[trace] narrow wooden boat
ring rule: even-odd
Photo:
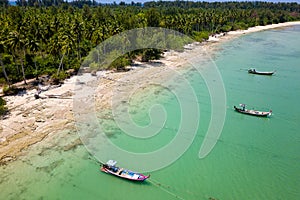
[[[147,176],[140,173],[134,172],[130,170],[121,168],[120,167],[116,167],[116,164],[117,162],[113,160],[109,160],[106,164],[102,164],[102,165],[100,169],[101,171],[115,176],[129,180],[135,181],[139,181],[141,182],[149,178],[151,176],[149,175]]]
[[[250,69],[249,68],[248,73],[262,75],[272,75],[276,72],[275,71],[265,72],[261,71],[257,71],[254,69]]]
[[[260,117],[264,117],[271,116],[272,112],[272,110],[271,110],[267,112],[262,111],[252,110],[245,109],[245,104],[240,104],[241,108],[239,108],[235,106],[234,107],[235,111],[245,114],[252,115]]]

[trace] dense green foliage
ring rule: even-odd
[[[300,7],[299,4],[295,3],[279,3],[281,2],[276,3],[259,1],[246,1],[236,2],[232,1],[222,2],[211,2],[211,3],[203,1],[196,2],[188,1],[181,1],[175,0],[177,1],[150,1],[145,3],[144,6],[147,7],[163,7],[168,8],[172,7],[183,8],[192,8],[213,9],[248,9],[246,10],[253,9],[271,9],[292,11],[299,12]]]
[[[60,5],[64,3],[64,0],[16,0],[16,5],[21,6],[55,6]]]
[[[6,104],[5,100],[1,97],[0,98],[0,116],[1,116],[7,113],[7,107],[5,106]]]
[[[0,7],[0,63],[2,70],[0,77],[0,83],[10,84],[18,81],[36,77],[43,74],[48,74],[57,79],[66,77],[65,71],[71,68],[77,70],[90,50],[105,40],[112,36],[127,30],[149,26],[169,28],[190,36],[198,41],[206,40],[210,34],[240,29],[245,29],[252,26],[299,20],[300,4],[290,3],[240,2],[216,3],[178,1],[170,2],[146,2],[142,8],[140,4],[131,3],[129,6],[122,2],[118,5],[114,4],[108,5],[96,5],[95,1],[76,1],[69,3],[59,0],[54,1],[48,0],[19,0],[17,6]],[[108,68],[114,68],[120,70],[138,55],[145,61],[159,57],[161,51],[150,49],[146,49],[127,54],[113,62]]]
[[[9,2],[7,1],[9,0],[1,0],[0,2],[0,6],[7,6]]]

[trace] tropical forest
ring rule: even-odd
[[[18,0],[15,5],[11,5],[8,0],[0,1],[0,62],[2,73],[0,73],[0,84],[3,88],[4,95],[12,93],[17,89],[12,85],[23,80],[25,84],[28,79],[37,79],[42,76],[47,76],[59,82],[69,76],[69,72],[76,73],[89,52],[99,44],[112,36],[131,29],[147,27],[160,27],[175,30],[190,37],[194,40],[200,42],[207,40],[209,35],[241,29],[246,29],[254,26],[272,24],[300,20],[300,5],[296,3],[241,2],[216,2],[164,1],[140,3],[132,2],[128,4],[124,2],[108,4],[101,4],[96,1],[82,0],[73,1],[53,0]],[[103,68],[108,69],[122,70],[139,56],[144,61],[158,58],[163,50],[145,49],[125,54],[109,65]],[[2,107],[6,102],[0,101]]]

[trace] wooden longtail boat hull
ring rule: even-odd
[[[260,75],[272,75],[276,72],[275,71],[269,72],[265,72],[253,70],[254,69],[250,69],[249,68],[248,73]]]
[[[258,111],[254,110],[250,110],[246,109],[238,108],[235,106],[234,107],[235,111],[245,114],[250,115],[261,117],[267,117],[271,115],[272,113],[271,109],[269,112]]]
[[[109,166],[104,164],[104,165],[101,166],[100,170],[103,172],[116,176],[120,178],[126,179],[128,180],[141,182],[144,181],[150,177],[150,175],[147,176],[140,173],[135,172],[125,169],[113,166]]]

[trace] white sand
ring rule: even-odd
[[[297,21],[293,22],[288,22],[284,23],[274,24],[263,26],[258,26],[252,27],[246,30],[243,30],[231,31],[225,34],[225,36],[223,36],[223,33],[219,34],[217,34],[214,36],[210,36],[208,41],[214,42],[218,42],[218,41],[231,38],[234,36],[238,36],[244,34],[245,34],[262,31],[270,29],[273,29],[285,27],[297,25],[300,25],[300,21]]]

